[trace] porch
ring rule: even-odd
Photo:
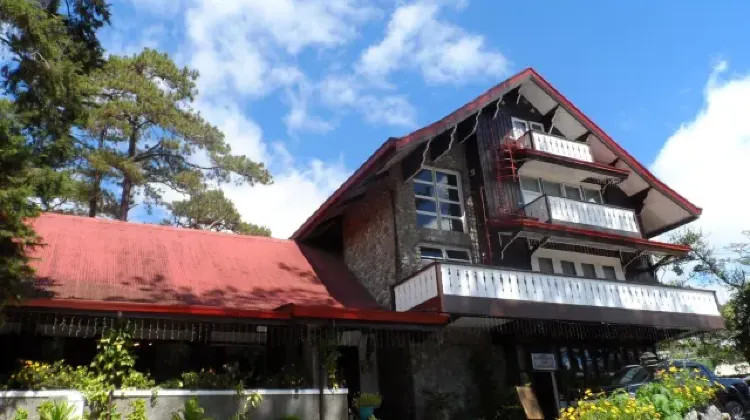
[[[633,210],[615,206],[575,200],[567,198],[547,195],[543,195],[524,206],[524,212],[526,216],[540,221],[600,230],[628,236],[642,237],[636,214]]]
[[[694,330],[714,330],[724,328],[715,293],[711,291],[580,277],[571,277],[555,274],[504,269],[496,267],[437,262],[429,265],[393,287],[396,311],[411,311],[423,309],[435,309],[455,316],[535,319],[653,326]]]

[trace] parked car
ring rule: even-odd
[[[708,378],[711,382],[723,385],[724,389],[717,394],[719,408],[730,415],[733,420],[744,420],[750,418],[750,386],[741,378],[720,378],[704,365],[694,362],[677,360],[679,361],[661,362],[649,366],[637,365],[626,366],[612,376],[610,386],[603,387],[603,391],[612,391],[618,389],[624,389],[631,393],[636,391],[641,386],[654,380],[656,371],[667,369],[671,366],[699,371],[695,374]]]

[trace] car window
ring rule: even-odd
[[[615,373],[612,377],[611,384],[617,386],[621,386],[639,383],[649,380],[650,374],[648,370],[641,366],[628,366]]]

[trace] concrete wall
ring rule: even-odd
[[[234,390],[160,390],[154,399],[150,390],[137,390],[133,391],[115,391],[114,401],[124,418],[132,410],[131,403],[137,400],[146,400],[148,420],[170,420],[171,414],[184,407],[184,403],[191,398],[197,398],[201,407],[205,409],[205,415],[216,420],[226,420],[243,408],[248,392],[241,396]],[[251,419],[264,420],[278,420],[288,415],[294,415],[304,420],[321,420],[319,414],[319,390],[302,389],[304,390],[258,390],[264,399],[259,407],[251,411]],[[37,420],[36,409],[46,399],[65,400],[77,397],[78,417],[83,415],[83,396],[79,393],[71,391],[21,392],[12,391],[0,393],[0,420],[13,420],[13,414],[17,408],[25,408],[30,412],[29,420]],[[327,390],[325,394],[326,406],[325,420],[344,420],[348,419],[347,390]]]
[[[57,390],[51,391],[4,391],[0,392],[0,420],[12,420],[15,414],[18,409],[24,409],[28,412],[30,420],[36,420],[39,418],[36,412],[37,407],[46,401],[51,400],[58,402],[66,402],[71,406],[75,407],[73,415],[82,418],[84,410],[84,398],[82,394],[75,391]]]

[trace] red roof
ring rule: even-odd
[[[615,152],[649,183],[662,191],[696,218],[703,211],[663,183],[627,152],[532,68],[527,68],[522,71],[501,82],[445,117],[433,123],[400,138],[390,138],[372,155],[293,233],[292,238],[304,238],[324,217],[328,209],[333,207],[345,194],[350,189],[371,175],[397,151],[406,147],[411,143],[435,136],[450,129],[455,125],[469,117],[506,93],[508,89],[527,79],[532,79],[558,102],[562,104],[578,120]]]
[[[63,305],[67,302],[110,302],[113,307],[119,304],[141,304],[227,308],[240,311],[245,310],[266,311],[289,305],[365,310],[380,308],[339,258],[323,251],[299,244],[294,241],[219,233],[47,213],[34,220],[33,225],[45,244],[31,251],[37,276],[37,286]]]

